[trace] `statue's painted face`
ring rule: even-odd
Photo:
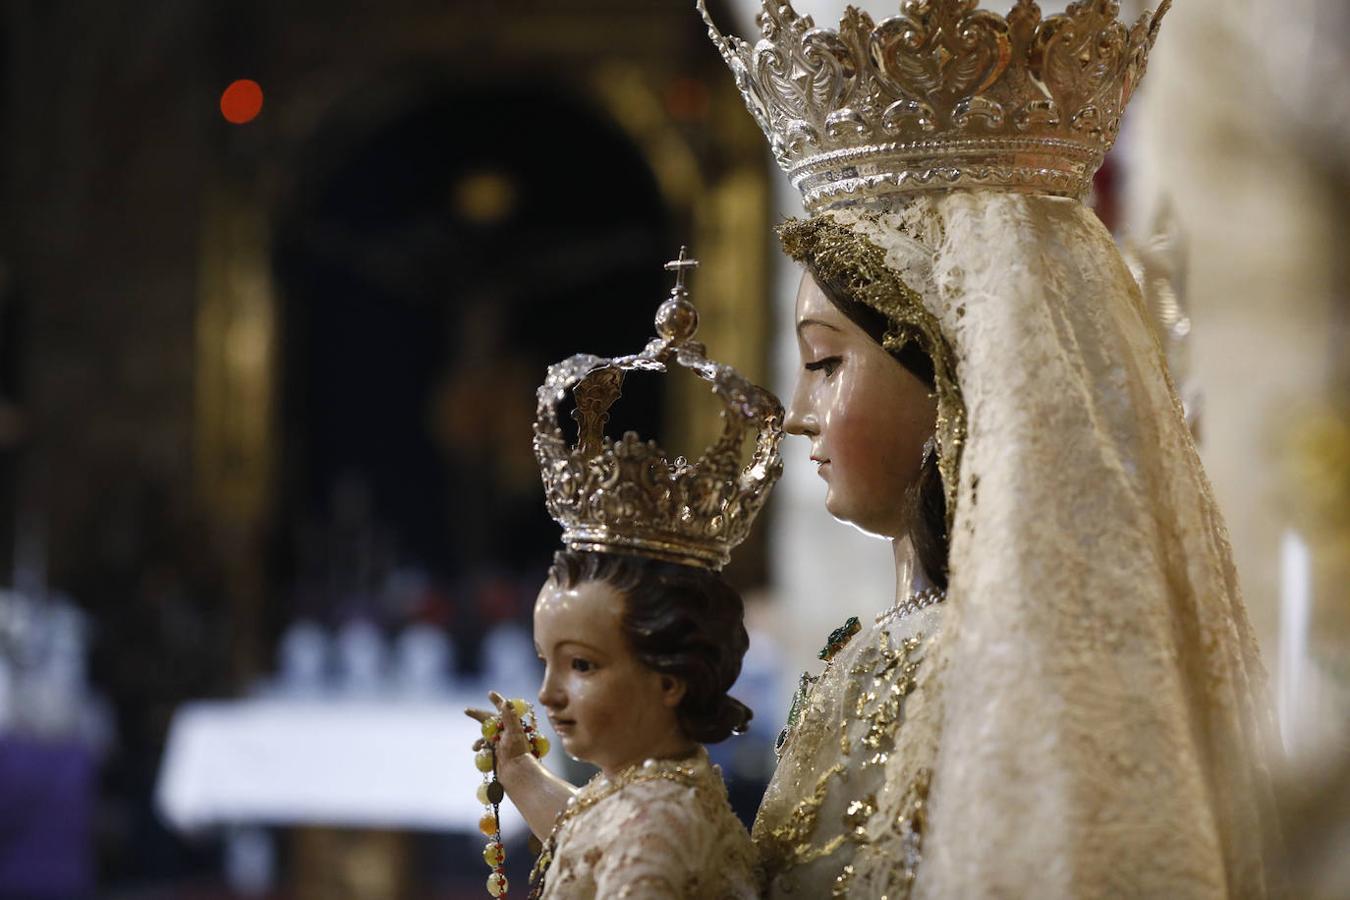
[[[534,609],[535,648],[546,668],[538,698],[566,751],[575,758],[600,766],[608,775],[651,756],[679,730],[675,710],[683,696],[683,684],[644,666],[634,654],[621,626],[625,603],[622,594],[604,582],[586,581],[565,590],[550,581],[543,586]]]
[[[785,431],[811,439],[811,457],[828,486],[825,506],[832,515],[875,534],[897,538],[905,532],[905,492],[920,475],[924,444],[935,432],[937,402],[926,386],[832,303],[808,273],[802,280],[797,297],[796,326],[801,368],[785,422]]]

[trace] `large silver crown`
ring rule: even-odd
[[[898,15],[875,24],[867,13],[847,6],[837,31],[815,27],[810,17],[799,16],[787,0],[764,0],[757,20],[763,36],[755,45],[719,32],[701,0],[696,3],[750,110],[769,139],[774,154],[812,213],[918,191],[967,187],[1014,190],[1082,198],[1115,139],[1126,104],[1145,71],[1148,54],[1170,0],[1129,28],[1117,20],[1120,5],[1112,0],[1087,0],[1070,4],[1064,13],[1044,18],[1033,0],[1018,0],[1007,17],[977,7],[977,0],[902,0]]]
[[[699,319],[683,285],[684,271],[698,263],[681,256],[666,267],[677,272],[675,288],[656,313],[657,336],[640,354],[608,359],[581,353],[551,367],[539,390],[534,442],[550,514],[564,527],[563,543],[572,550],[642,554],[667,561],[719,570],[729,561],[731,550],[744,540],[783,467],[778,450],[784,410],[776,397],[727,366],[708,360],[704,346],[692,339]],[[723,432],[694,464],[680,457],[670,461],[655,441],[643,441],[631,430],[613,443],[604,433],[610,408],[620,396],[625,374],[636,371],[664,373],[672,363],[685,367],[711,384],[713,392],[723,401]],[[558,408],[570,392],[576,402],[577,442],[570,447],[558,421]],[[752,434],[755,442],[749,464],[742,465],[743,441]]]

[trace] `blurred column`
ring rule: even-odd
[[[203,504],[210,510],[214,535],[227,562],[230,595],[238,631],[233,650],[237,678],[253,677],[266,666],[259,641],[265,578],[259,563],[262,528],[271,504],[275,469],[275,399],[277,371],[277,312],[271,273],[269,225],[258,200],[240,183],[226,182],[207,189],[202,229],[199,302],[197,307],[196,452],[198,491]]]
[[[1276,672],[1286,741],[1296,740],[1300,719],[1344,722],[1350,637],[1348,549],[1350,545],[1350,435],[1344,416],[1350,396],[1345,355],[1348,285],[1345,243],[1350,221],[1350,12],[1342,0],[1303,0],[1274,4],[1245,0],[1191,0],[1176,5],[1166,19],[1133,115],[1130,221],[1140,234],[1160,203],[1170,202],[1189,238],[1189,292],[1192,305],[1194,372],[1206,395],[1202,455],[1228,524],[1243,590],[1270,668]],[[1286,603],[1309,604],[1306,609],[1281,609],[1281,584]],[[1306,543],[1307,553],[1281,552]],[[1308,703],[1314,693],[1326,702]]]

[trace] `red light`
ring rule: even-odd
[[[680,121],[693,122],[706,118],[710,104],[708,86],[703,82],[690,77],[679,77],[667,84],[665,95],[666,106],[672,117]]]
[[[230,84],[220,96],[220,110],[225,119],[233,124],[244,124],[254,119],[261,111],[263,104],[263,93],[259,83],[249,79],[239,79]]]

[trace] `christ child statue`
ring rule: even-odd
[[[744,538],[779,473],[782,409],[776,398],[724,366],[710,362],[692,336],[698,318],[683,289],[683,250],[674,291],[657,313],[658,337],[640,354],[611,360],[579,355],[551,368],[540,394],[534,441],[550,512],[564,527],[563,541],[533,609],[535,648],[546,670],[537,698],[567,754],[598,766],[599,774],[578,790],[539,763],[541,744],[523,703],[489,694],[496,711],[468,710],[485,725],[480,757],[488,752],[498,799],[503,789],[545,847],[534,870],[532,897],[755,897],[754,853],[748,834],[729,806],[725,785],[703,746],[746,730],[752,712],[728,693],[739,674],[748,643],[741,597],[719,576],[732,548]],[[723,438],[694,463],[667,459],[655,442],[641,442],[632,432],[612,443],[601,432],[627,371],[664,371],[670,364],[680,364],[707,380],[726,403]],[[570,391],[576,402],[577,439],[570,443],[558,425],[557,408]],[[504,892],[499,849],[489,844],[490,891]],[[741,466],[741,445],[748,434],[757,442],[749,464]]]

